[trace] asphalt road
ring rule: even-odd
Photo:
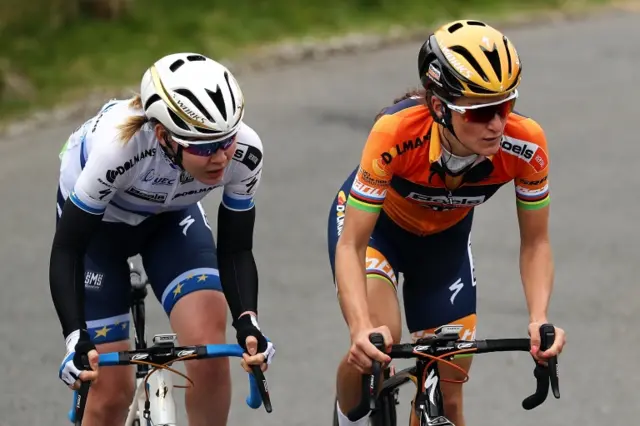
[[[637,170],[640,148],[634,129],[639,115],[640,14],[614,13],[579,22],[549,24],[508,31],[523,57],[525,70],[518,110],[537,119],[546,131],[550,148],[552,201],[551,234],[556,263],[556,282],[549,319],[567,330],[568,343],[561,359],[561,400],[552,399],[531,413],[520,408],[521,399],[533,391],[532,364],[527,354],[477,356],[466,389],[467,424],[567,425],[636,424],[640,410],[638,402],[640,379],[633,360],[639,360],[638,315],[640,308],[637,211],[640,206],[635,193],[640,180]],[[258,199],[256,255],[261,277],[261,324],[279,348],[275,362],[268,374],[275,412],[253,411],[244,405],[247,381],[237,362],[233,362],[234,392],[231,424],[292,425],[319,426],[331,423],[335,368],[349,340],[334,294],[325,243],[327,213],[336,189],[356,164],[374,114],[395,96],[417,83],[415,66],[418,43],[372,53],[345,56],[241,77],[248,104],[247,122],[261,134],[266,150],[266,168]],[[0,287],[0,426],[65,425],[71,394],[56,377],[64,347],[48,290],[48,258],[53,229],[59,149],[78,122],[52,123],[0,144],[0,197],[2,201],[0,258],[3,281]],[[472,236],[478,281],[479,337],[526,336],[527,314],[518,273],[518,235],[513,191],[508,184],[488,203],[479,207]],[[152,332],[168,331],[168,322],[153,298],[149,305]],[[400,424],[406,424],[410,388],[402,392]],[[213,196],[204,204],[213,221],[219,197]]]

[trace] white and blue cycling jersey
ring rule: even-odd
[[[121,126],[131,115],[141,115],[143,111],[130,107],[130,100],[113,100],[103,106],[99,113],[74,131],[60,153],[61,164],[59,186],[60,195],[64,200],[68,198],[81,209],[92,214],[104,214],[103,220],[109,222],[120,222],[135,226],[150,216],[163,212],[180,210],[198,202],[213,189],[223,187],[222,203],[230,210],[239,211],[250,210],[253,206],[255,193],[259,185],[263,162],[262,142],[254,130],[242,122],[237,135],[237,148],[224,173],[223,179],[218,185],[208,185],[201,183],[174,165],[159,145],[151,124],[146,122],[130,141],[122,141],[119,136]],[[62,207],[59,200],[57,208],[60,216]]]

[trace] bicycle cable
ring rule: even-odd
[[[423,376],[425,376],[429,366],[435,362],[442,362],[458,370],[464,374],[464,379],[459,380],[440,378],[441,381],[447,383],[465,383],[469,380],[469,376],[467,371],[453,362],[444,358],[452,357],[458,354],[471,353],[476,351],[475,347],[471,349],[465,349],[447,353],[439,356],[435,356],[430,354],[427,354],[414,350],[413,353],[418,356],[426,358],[431,360],[427,364],[424,370]],[[422,377],[422,383],[421,388],[425,386],[426,381],[426,377]]]

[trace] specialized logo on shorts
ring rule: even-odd
[[[501,145],[502,151],[523,159],[529,163],[538,172],[543,170],[547,166],[548,160],[547,155],[544,150],[532,142],[524,141],[509,137],[505,137]]]
[[[458,294],[464,287],[464,283],[461,278],[458,278],[453,284],[449,286],[449,289],[452,293],[450,299],[450,301],[451,305],[455,305],[454,304],[455,299]]]
[[[337,233],[338,237],[340,236],[342,231],[344,222],[346,205],[346,201],[347,199],[345,195],[344,191],[340,190],[338,194],[336,207]]]

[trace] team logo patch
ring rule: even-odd
[[[535,170],[539,172],[545,169],[548,163],[548,158],[546,152],[539,146],[531,142],[519,140],[517,139],[506,137],[501,144],[502,151],[520,158],[528,162]]]

